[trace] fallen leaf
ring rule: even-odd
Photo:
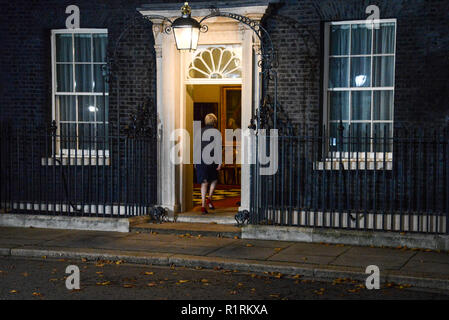
[[[293,275],[293,279],[300,279],[302,276],[303,275],[297,274],[294,276]]]
[[[124,263],[124,261],[123,260],[119,260],[114,263],[117,265],[119,265]]]
[[[210,281],[206,279],[201,279],[201,282],[203,283],[207,283]]]
[[[9,293],[14,294],[18,293],[18,291],[16,290],[10,290]]]
[[[149,287],[153,287],[157,285],[156,283],[152,282],[150,283],[148,283],[147,286]]]
[[[102,282],[98,282],[96,283],[97,285],[106,286],[111,284],[111,282],[109,281],[106,281]]]
[[[234,236],[234,239],[239,239],[239,237],[238,236]]]
[[[189,282],[189,280],[178,280],[179,285],[180,284]]]
[[[126,288],[133,288],[136,286],[133,284],[124,284],[123,287]]]
[[[44,295],[38,292],[33,292],[32,295],[35,296],[41,297]]]
[[[281,251],[283,249],[281,248],[275,248],[274,250],[277,252]]]
[[[255,246],[249,243],[248,244],[247,242],[246,247],[253,247]]]
[[[143,274],[148,275],[154,275],[154,272],[146,272]]]

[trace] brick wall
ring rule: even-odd
[[[322,119],[322,82],[323,51],[323,36],[324,22],[331,21],[358,20],[366,19],[365,8],[372,3],[380,8],[380,18],[397,18],[397,38],[395,88],[395,109],[394,116],[395,126],[416,124],[425,125],[447,124],[449,120],[449,37],[449,2],[442,0],[392,0],[300,0],[283,6],[276,10],[265,21],[279,54],[279,100],[293,121],[297,123],[319,124]]]
[[[397,18],[397,43],[395,107],[394,121],[396,125],[415,123],[447,123],[449,116],[449,26],[448,22],[449,2],[444,0],[299,0],[277,5],[265,23],[272,36],[279,58],[279,101],[295,123],[319,124],[322,118],[322,34],[325,21],[366,19],[365,8],[372,3],[380,7],[380,18]],[[37,124],[48,124],[51,116],[51,78],[50,29],[65,28],[65,9],[72,1],[47,0],[43,1],[26,1],[22,0],[2,4],[1,34],[2,52],[0,95],[1,120],[11,119],[17,126],[34,120]],[[147,98],[155,98],[155,71],[151,29],[148,24],[139,23],[128,32],[121,45],[118,56],[121,93],[120,98],[121,118],[126,122],[130,112],[139,106]],[[135,9],[147,1],[137,0],[128,1],[80,0],[76,3],[81,9],[81,28],[108,28],[111,44],[124,27],[126,21],[135,13]],[[110,92],[111,123],[115,123],[117,116],[116,83],[112,82]]]

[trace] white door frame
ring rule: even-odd
[[[157,183],[157,201],[159,205],[168,209],[170,216],[180,211],[183,197],[185,179],[184,166],[173,164],[170,160],[170,153],[175,142],[169,140],[171,133],[176,129],[185,127],[185,118],[184,109],[186,104],[183,63],[183,53],[177,50],[173,35],[163,32],[165,27],[160,20],[153,20],[153,30],[155,42],[157,82],[157,120],[158,124],[157,147],[158,156]],[[208,32],[200,34],[199,44],[242,44],[242,130],[249,124],[252,116],[252,112],[259,103],[259,56],[254,54],[260,45],[259,41],[253,30],[235,20],[222,17],[215,17],[204,21],[208,26]],[[241,181],[241,209],[249,209],[250,197],[250,174],[249,165],[242,164]],[[238,7],[221,9],[224,11],[244,15],[253,20],[260,21],[269,4],[261,6]],[[173,19],[179,18],[179,9],[173,10],[156,10],[147,9],[139,11],[144,15],[160,15]],[[195,9],[192,13],[197,20],[210,13],[210,9]],[[249,146],[246,150],[253,150]]]

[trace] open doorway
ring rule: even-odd
[[[234,216],[241,204],[241,165],[236,162],[238,149],[237,143],[234,139],[231,141],[226,141],[225,129],[241,129],[242,110],[241,85],[201,84],[195,84],[186,86],[190,107],[185,110],[192,113],[186,117],[192,119],[192,121],[201,121],[202,127],[205,125],[204,120],[206,115],[212,113],[217,117],[218,121],[217,128],[222,134],[222,157],[224,162],[225,156],[225,150],[232,151],[234,161],[231,165],[223,163],[222,169],[218,173],[218,182],[213,195],[212,200],[215,210],[209,210],[209,215],[222,216],[230,215]],[[197,180],[194,166],[191,166],[192,173],[187,175],[192,176],[192,197],[184,197],[185,201],[191,201],[191,205],[187,203],[185,207],[189,213],[201,213],[201,183]],[[194,132],[190,132],[192,137]]]

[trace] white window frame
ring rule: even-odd
[[[359,91],[364,90],[371,91],[371,115],[370,120],[358,120],[353,123],[371,123],[370,136],[368,137],[373,138],[374,123],[391,123],[391,135],[393,136],[394,112],[395,73],[396,71],[396,54],[397,32],[397,19],[382,19],[376,20],[376,23],[365,20],[335,21],[325,23],[324,36],[324,62],[323,85],[323,122],[326,126],[326,134],[328,139],[330,128],[329,123],[338,123],[338,120],[329,120],[329,104],[328,99],[330,91],[349,91],[349,108],[351,108],[352,91]],[[351,87],[349,82],[349,87],[341,88],[329,88],[329,62],[331,57],[371,57],[370,83],[370,87]],[[330,27],[333,25],[352,25],[355,24],[371,24],[372,29],[371,42],[371,54],[367,54],[353,55],[349,54],[345,55],[330,55]],[[379,56],[394,56],[393,86],[389,87],[373,87],[373,58]],[[374,54],[374,25],[380,23],[395,23],[394,49],[393,54],[388,53]],[[373,91],[388,90],[392,91],[393,95],[392,120],[373,120]],[[378,160],[383,159],[384,152],[373,152],[371,142],[370,145],[370,151],[366,152],[358,151],[346,152],[332,151],[332,156],[335,160],[340,158],[340,152],[342,158],[349,159],[353,161],[357,159],[365,159],[365,155],[370,160]],[[393,151],[384,153],[387,161],[392,161]],[[327,142],[325,152],[330,159],[331,156]],[[349,119],[343,122],[352,123],[350,109],[349,111]],[[350,77],[351,63],[350,59],[348,64],[349,72]],[[351,37],[349,40],[349,46],[351,46]]]
[[[51,53],[52,75],[52,120],[55,120],[57,124],[57,129],[56,136],[60,137],[60,113],[56,106],[56,96],[68,95],[77,97],[82,95],[91,96],[103,96],[103,92],[57,92],[57,86],[56,65],[58,64],[56,60],[56,34],[104,34],[108,35],[108,29],[100,29],[81,28],[77,29],[55,29],[51,30]],[[69,149],[61,149],[59,137],[56,142],[56,150],[52,150],[57,157],[61,156],[66,157],[80,157],[84,154],[85,157],[109,157],[109,150],[97,149],[99,150],[91,149],[79,149],[77,144],[76,150],[71,148],[69,153]],[[78,99],[75,97],[76,104],[76,119],[75,124],[84,123],[93,123],[91,122],[82,122],[78,121]],[[74,51],[72,52],[73,61],[72,62],[74,67],[76,63]],[[90,64],[104,64],[104,62],[95,62],[91,61]],[[75,83],[75,72],[73,72],[73,83]],[[109,92],[105,92],[105,96],[109,98]],[[101,123],[109,124],[108,119],[104,119],[107,121]],[[74,50],[74,44],[72,41],[72,50]],[[93,54],[93,48],[91,48],[91,54]],[[106,99],[104,102],[106,109]]]

